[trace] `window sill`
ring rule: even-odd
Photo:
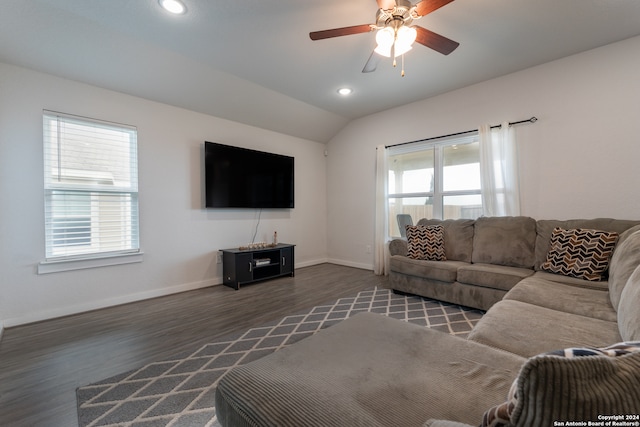
[[[118,265],[143,262],[143,252],[136,252],[136,253],[112,255],[92,258],[86,258],[44,261],[38,264],[37,272],[39,275],[67,271],[86,269],[101,267]]]

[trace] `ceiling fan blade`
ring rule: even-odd
[[[459,45],[459,43],[431,31],[419,26],[414,26],[417,32],[416,42],[417,42],[442,54],[447,55],[454,51]]]
[[[393,9],[396,5],[396,1],[394,0],[377,0],[378,7],[383,10],[389,10]]]
[[[362,71],[362,73],[367,73],[374,72],[377,68],[378,62],[379,64],[380,56],[374,51],[373,51],[370,56]]]
[[[423,16],[428,14],[452,2],[454,0],[422,0],[416,4],[416,11],[418,15]]]
[[[318,40],[349,35],[369,32],[373,31],[374,27],[369,24],[362,24],[364,25],[359,25],[319,31],[311,32],[309,34],[311,40]]]

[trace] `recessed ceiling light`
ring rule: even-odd
[[[186,7],[182,1],[178,0],[158,0],[159,4],[166,10],[171,13],[176,14],[182,14],[186,13]]]
[[[341,95],[346,96],[351,94],[354,91],[350,88],[344,87],[342,88],[340,88],[336,91]]]

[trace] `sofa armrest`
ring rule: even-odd
[[[406,240],[402,239],[393,239],[389,244],[389,252],[391,256],[396,255],[407,256],[408,248],[408,244]]]
[[[425,427],[474,427],[467,424],[453,421],[443,420],[430,419],[422,426]]]

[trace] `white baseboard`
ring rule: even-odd
[[[328,259],[327,262],[334,264],[346,266],[356,268],[373,271],[374,270],[373,265],[370,264],[358,263],[353,262],[344,260],[334,259]]]
[[[295,267],[296,269],[301,268],[308,267],[325,263],[330,262],[325,258],[321,258],[323,259],[319,259],[302,262],[296,262]]]
[[[343,260],[328,258],[322,258],[324,259],[319,259],[296,264],[296,268],[300,268],[307,267],[320,264],[327,263],[339,265],[361,269],[374,271],[373,265],[352,262]]]
[[[0,338],[4,327],[13,327],[27,324],[81,313],[149,299],[222,284],[222,277],[208,280],[177,285],[165,288],[153,290],[96,301],[92,301],[80,304],[48,310],[16,317],[5,319],[0,323]],[[365,264],[355,263],[347,261],[327,258],[323,258],[302,262],[296,262],[295,269],[300,268],[307,267],[324,263],[329,263],[368,270],[373,270],[373,266]]]
[[[144,300],[207,287],[215,285],[222,285],[221,278],[217,278],[209,280],[184,284],[133,294],[96,301],[91,301],[86,303],[28,314],[28,315],[5,319],[4,324],[5,327],[13,327],[27,324],[86,312]]]

